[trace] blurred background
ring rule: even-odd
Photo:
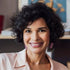
[[[48,6],[52,8],[60,17],[62,20],[62,24],[64,27],[65,31],[65,35],[54,43],[52,48],[51,46],[48,51],[46,51],[51,57],[53,59],[62,63],[68,67],[69,69],[70,67],[70,0],[63,0],[65,1],[61,0],[0,0],[0,53],[13,52],[17,52],[23,50],[25,48],[23,44],[19,43],[16,42],[15,38],[14,38],[10,35],[12,34],[11,27],[11,23],[10,18],[14,15],[16,15],[14,14],[19,12],[17,11],[20,11],[23,6],[26,5],[37,2],[37,1],[40,2],[44,3]]]

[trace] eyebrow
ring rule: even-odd
[[[48,29],[48,27],[39,27],[41,28],[37,28],[40,29]],[[26,27],[28,28],[24,28],[27,29],[32,29],[30,28]]]
[[[39,27],[41,28],[37,28],[40,29],[48,29],[48,27]]]

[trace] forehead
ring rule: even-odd
[[[35,28],[44,27],[48,27],[47,24],[43,18],[40,18],[38,19],[33,22],[32,23],[32,24],[27,26],[27,28]]]

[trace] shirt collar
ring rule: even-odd
[[[17,53],[17,55],[15,59],[14,65],[15,69],[17,67],[25,66],[27,62],[26,61],[26,50],[25,49],[22,51]]]
[[[29,66],[26,60],[26,49],[25,49],[20,52],[18,52],[14,63],[14,68],[18,68],[27,66],[28,68],[28,70],[30,70]],[[53,70],[53,60],[50,58],[51,57],[46,54],[46,56],[47,56],[49,60],[51,65],[51,69],[49,70]]]
[[[47,56],[49,61],[51,65],[51,69],[49,70],[54,70],[53,67],[53,61],[50,56],[46,54],[46,56]]]

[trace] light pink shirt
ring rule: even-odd
[[[0,54],[0,70],[30,70],[30,68],[26,60],[26,49],[23,49],[25,50],[15,53],[4,53]],[[51,69],[49,70],[68,70],[64,65],[53,60],[47,55],[47,56],[49,60],[51,65]]]

